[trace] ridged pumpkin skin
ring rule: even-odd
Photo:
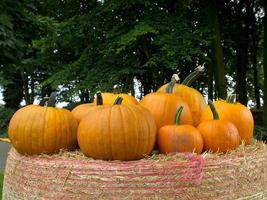
[[[73,115],[79,123],[81,121],[84,116],[86,116],[86,115],[90,110],[93,107],[97,105],[94,103],[84,103],[86,104],[82,104],[77,106],[71,111]]]
[[[95,159],[112,160],[135,160],[143,158],[145,155],[149,155],[154,147],[156,136],[156,127],[155,122],[148,110],[136,105],[115,105],[111,106],[106,105],[102,106],[98,106],[93,109],[91,109],[87,116],[80,122],[78,129],[78,142],[82,152],[86,155]]]
[[[77,148],[77,128],[78,124],[76,120],[71,113],[71,112],[65,109],[61,109],[52,107],[44,107],[37,105],[30,105],[22,108],[17,111],[13,116],[10,121],[8,131],[9,136],[11,140],[12,144],[19,153],[24,154],[30,154],[28,155],[47,153],[49,154],[58,152],[60,149],[64,149],[71,150]]]
[[[230,150],[234,149],[239,146],[240,142],[240,137],[237,129],[234,124],[228,121],[224,120],[209,120],[211,121],[206,121],[199,124],[197,128],[201,134],[203,138],[204,144],[204,150],[208,151],[209,149],[213,152],[218,152],[216,151],[222,152],[226,152]]]
[[[203,140],[201,135],[198,130],[194,127],[190,125],[168,125],[161,128],[160,127],[158,138],[158,146],[161,153],[167,154],[173,152],[195,152],[199,154],[202,152],[203,148]]]
[[[175,84],[173,88],[173,89],[172,93],[177,96],[183,99],[188,105],[192,114],[193,124],[195,126],[197,126],[199,124],[201,116],[201,114],[203,111],[207,106],[207,105],[203,96],[200,92],[193,88],[182,84]],[[167,83],[159,88],[157,92],[165,93],[168,85]]]
[[[186,102],[184,101],[179,97],[172,94],[166,93],[151,93],[147,95],[140,101],[140,105],[148,109],[151,113],[155,120],[157,125],[157,129],[158,129],[165,125],[170,125],[174,124],[174,120],[176,109],[181,106],[184,108],[182,113],[181,116],[181,124],[187,124],[191,125],[193,124],[190,110]]]
[[[254,125],[254,120],[251,111],[245,106],[239,103],[229,103],[225,101],[221,100],[219,100],[213,103],[220,117],[220,119],[227,120],[231,122],[237,127],[241,140],[245,140],[245,144],[249,144],[251,139],[253,135]],[[207,121],[212,119],[212,113],[209,107],[208,107],[202,112],[201,122]]]
[[[105,105],[113,105],[115,100],[119,97],[122,97],[123,99],[122,103],[123,105],[134,104],[138,104],[138,101],[132,96],[127,94],[121,93],[116,94],[112,93],[102,93],[103,103]]]

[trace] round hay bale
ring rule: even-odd
[[[8,156],[5,174],[3,190],[3,200],[36,199],[62,199],[67,200],[78,199],[176,199],[189,200],[196,199],[200,200],[225,199],[267,199],[267,148],[265,144],[261,142],[254,141],[253,144],[246,146],[242,145],[237,149],[226,154],[217,154],[205,153],[201,155],[190,154],[154,155],[141,160],[124,162],[120,161],[100,161],[91,159],[86,157],[79,151],[73,152],[62,152],[56,155],[24,156],[11,149]]]

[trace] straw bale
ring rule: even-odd
[[[237,199],[242,200],[267,199],[267,146],[262,142],[253,140],[252,144],[246,146],[242,144],[235,150],[223,154],[206,152],[201,155],[197,155],[192,153],[179,153],[167,155],[160,155],[155,152],[151,155],[141,160],[124,162],[122,161],[106,161],[96,160],[86,157],[79,151],[67,152],[62,150],[59,154],[53,155],[26,156],[18,153],[13,148],[9,153],[6,168],[3,190],[3,200],[26,199],[62,199],[66,200],[79,199],[171,199],[191,200],[193,199],[204,200]]]

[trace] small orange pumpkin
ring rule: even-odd
[[[132,96],[124,93],[120,93],[120,86],[116,85],[114,85],[113,89],[113,93],[107,93],[109,92],[103,93],[102,92],[103,104],[106,105],[113,105],[116,99],[119,97],[123,98],[122,104],[126,104],[124,105],[131,104],[138,104],[138,102],[135,98],[135,97]]]
[[[211,110],[213,114],[213,120],[205,121],[199,124],[197,128],[201,134],[203,138],[204,142],[204,149],[206,150],[210,150],[214,152],[225,152],[229,150],[235,149],[240,143],[240,137],[237,129],[234,124],[229,121],[220,119],[215,107],[214,106],[213,102],[209,100],[209,105]]]
[[[172,78],[171,82],[160,87],[157,91],[158,92],[165,93],[163,92],[168,92],[169,89],[172,88],[172,93],[181,98],[187,103],[189,107],[192,114],[192,117],[194,126],[196,126],[200,123],[201,114],[203,111],[207,106],[207,105],[203,96],[200,92],[195,89],[191,87],[189,87],[192,83],[192,82],[196,80],[199,75],[204,71],[204,68],[200,66],[196,68],[194,72],[187,76],[184,81],[180,84],[175,82],[180,81],[179,77],[175,77],[175,74]]]
[[[150,154],[155,144],[156,136],[156,127],[155,122],[148,110],[138,105],[121,105],[121,98],[117,98],[115,105],[109,105],[97,106],[90,110],[86,116],[80,123],[78,129],[78,142],[82,152],[87,156],[97,159],[110,160],[134,160],[143,158],[146,155]]]
[[[96,97],[96,102],[92,103],[88,103],[82,104],[77,106],[71,111],[73,115],[77,120],[79,123],[85,115],[88,113],[91,108],[96,106],[103,105],[103,101],[102,96],[100,92],[97,92]]]
[[[253,135],[254,125],[254,121],[253,116],[250,110],[245,106],[239,103],[235,103],[235,95],[230,95],[225,101],[223,100],[219,100],[214,102],[214,105],[221,119],[227,120],[231,122],[235,125],[238,130],[241,140],[244,140],[245,144],[249,144],[251,139]],[[202,112],[201,122],[207,121],[212,119],[212,113],[209,107],[208,107]]]
[[[116,98],[121,97],[123,98],[123,100],[122,104],[126,104],[124,105],[131,104],[136,104],[134,105],[138,104],[138,101],[132,96],[127,94],[121,93],[116,94],[110,93],[102,93],[103,103],[105,105],[112,105],[116,99]]]
[[[8,134],[12,144],[19,153],[24,154],[30,154],[28,155],[47,153],[56,153],[61,149],[74,150],[77,146],[77,128],[78,124],[76,120],[73,116],[69,110],[56,108],[54,106],[56,94],[52,93],[50,98],[48,101],[47,106],[37,105],[29,105],[22,108],[15,112],[10,121],[8,130]],[[40,104],[44,104],[43,100]]]
[[[167,154],[173,152],[195,152],[199,154],[202,152],[203,146],[203,140],[201,135],[198,130],[194,127],[190,125],[180,125],[180,116],[182,112],[183,108],[184,107],[179,107],[176,112],[175,121],[175,125],[167,125],[160,128],[158,138],[158,146],[161,153]]]

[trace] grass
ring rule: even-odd
[[[2,199],[2,189],[4,176],[3,174],[0,174],[0,199]]]

